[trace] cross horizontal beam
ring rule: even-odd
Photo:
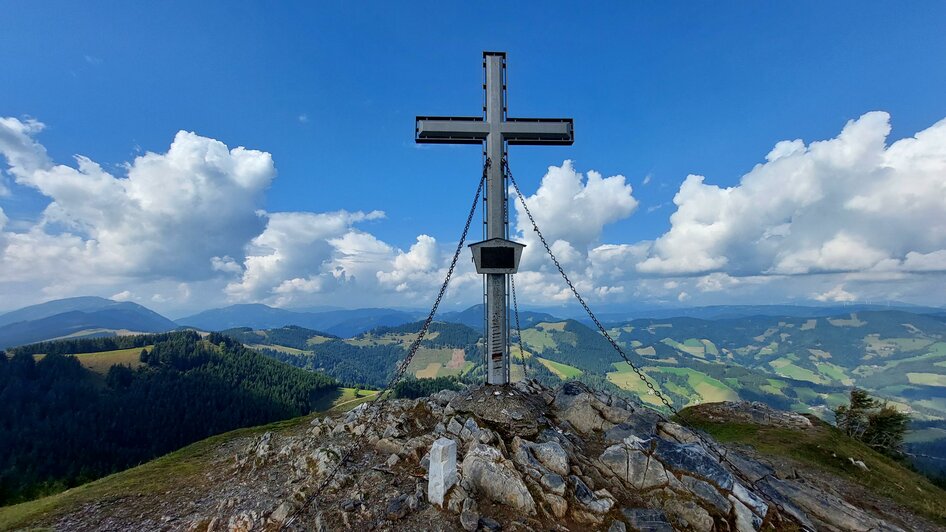
[[[490,125],[479,117],[433,117],[421,116],[416,119],[415,139],[417,143],[460,144],[478,144],[486,140],[490,132]],[[508,118],[499,125],[503,140],[512,145],[570,145],[574,142],[573,120],[569,118],[558,119],[548,118]]]

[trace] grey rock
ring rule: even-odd
[[[639,450],[632,448],[627,443],[620,443],[606,449],[600,458],[600,462],[626,484],[640,490],[650,489],[668,484],[668,476],[662,464],[656,459]]]
[[[683,499],[679,497],[672,497],[665,501],[663,505],[665,511],[672,516],[675,521],[686,528],[701,532],[711,532],[714,528],[714,520],[706,510],[691,500]]]
[[[464,423],[464,428],[468,429],[471,433],[475,433],[480,430],[474,418],[470,416]]]
[[[597,514],[605,514],[610,510],[613,505],[614,501],[612,497],[604,496],[604,493],[592,492],[585,482],[576,476],[568,477],[574,486],[574,497],[580,504],[590,511]]]
[[[554,516],[558,518],[564,517],[568,509],[568,505],[566,499],[558,494],[550,493],[544,493],[543,497],[545,501],[549,506],[549,508]]]
[[[274,510],[269,518],[278,523],[281,523],[285,521],[293,510],[294,508],[292,504],[288,501],[282,503]]]
[[[463,529],[469,532],[473,532],[477,530],[479,523],[480,518],[478,514],[472,511],[465,510],[460,513],[460,522]]]
[[[793,412],[777,410],[761,402],[726,401],[725,402],[706,404],[699,407],[700,414],[710,419],[719,419],[729,422],[734,422],[799,429],[806,429],[811,427],[811,421],[803,415]]]
[[[408,500],[409,496],[407,494],[403,494],[396,497],[389,502],[386,509],[385,517],[389,520],[398,520],[406,516],[410,510],[410,506]]]
[[[769,477],[765,480],[765,485],[772,488],[778,496],[786,498],[796,507],[801,509],[812,521],[820,522],[827,525],[818,528],[831,528],[858,532],[872,530],[897,531],[901,529],[887,522],[872,516],[860,509],[835,496],[804,486],[792,481],[785,481]]]
[[[737,499],[730,494],[728,497],[733,506],[735,515],[735,524],[737,532],[753,532],[757,530],[761,527],[762,520]]]
[[[452,417],[447,425],[447,431],[452,434],[459,435],[462,430],[462,426],[455,417]]]
[[[555,473],[549,473],[544,475],[540,479],[540,484],[548,491],[558,495],[563,495],[565,491],[566,485],[564,478],[560,475]]]
[[[531,514],[535,514],[535,503],[527,488],[512,463],[504,459],[500,451],[495,448],[482,444],[474,444],[467,453],[462,464],[464,480],[469,482],[475,491],[494,501]]]
[[[698,443],[692,443],[680,444],[658,439],[655,451],[655,455],[663,464],[666,468],[686,474],[704,479],[725,490],[731,490],[735,482],[732,474],[728,471]]]
[[[566,475],[569,470],[569,466],[568,455],[561,445],[556,442],[551,441],[546,443],[532,444],[531,450],[537,459],[547,468],[551,471],[560,475]]]
[[[740,483],[736,483],[733,487],[731,494],[757,515],[764,518],[768,510],[768,505],[757,495],[749,491]]]
[[[752,482],[756,482],[761,479],[771,475],[775,474],[775,470],[768,465],[756,460],[748,458],[741,453],[729,450],[726,455],[727,460],[740,472]]]
[[[662,422],[657,423],[657,435],[664,439],[681,443],[693,443],[699,441],[699,438],[694,433],[678,424],[673,422]]]
[[[607,532],[627,532],[626,525],[621,521],[615,520],[611,524]]]
[[[502,526],[496,520],[486,517],[482,517],[479,522],[479,524],[483,529],[493,531],[498,531],[502,530]]]
[[[680,479],[686,490],[693,494],[713,507],[722,515],[728,515],[732,506],[728,499],[715,488],[708,483],[692,477],[685,475]]]
[[[580,383],[569,381],[562,385],[555,396],[553,404],[558,411],[560,419],[566,421],[578,431],[584,433],[590,433],[596,431],[607,431],[616,424],[602,417],[601,410],[607,407],[591,393],[589,393],[587,387]]]
[[[627,522],[632,528],[641,532],[675,532],[663,511],[655,509],[628,509],[626,508],[621,511]]]

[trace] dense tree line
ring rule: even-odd
[[[142,350],[141,358],[145,365],[134,370],[126,366],[113,366],[104,378],[84,368],[77,357],[57,354],[55,349],[37,362],[27,351],[0,357],[0,469],[0,504],[9,504],[61,490],[137,464],[209,436],[241,427],[267,423],[308,413],[316,400],[337,387],[333,380],[323,375],[297,370],[267,358],[222,335],[212,334],[205,339],[191,331],[144,337],[155,346],[149,351]]]
[[[81,354],[143,347],[154,343],[168,340],[174,333],[162,333],[164,334],[146,335],[114,336],[68,340],[47,341],[14,348],[8,351],[12,354]]]
[[[422,397],[426,397],[441,390],[459,390],[461,386],[458,380],[454,377],[443,377],[418,379],[411,377],[402,380],[395,385],[394,390],[394,397],[414,399]]]
[[[272,349],[261,348],[260,352],[267,356],[297,367],[330,375],[346,386],[360,385],[377,388],[387,385],[397,362],[405,357],[407,351],[399,344],[371,345],[359,346],[349,344],[341,340],[335,339],[308,347],[310,352],[303,354],[292,354]]]
[[[257,331],[247,327],[224,330],[222,333],[244,343],[251,344],[279,345],[307,351],[311,347],[308,343],[309,339],[316,337],[337,338],[337,336],[322,332],[292,325],[286,327]]]
[[[443,347],[466,348],[477,343],[483,334],[463,324],[440,322],[432,322],[428,333],[437,333],[436,337],[431,339],[430,335],[420,344],[424,347],[436,348]],[[383,326],[374,329],[368,333],[375,336],[381,336],[387,334],[415,334],[420,331],[424,321],[420,321],[396,326]]]

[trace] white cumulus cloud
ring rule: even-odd
[[[703,176],[689,175],[674,198],[677,209],[671,216],[671,229],[656,239],[648,257],[636,266],[641,273],[664,275],[695,275],[719,271],[736,276],[764,274],[807,274],[823,272],[854,272],[875,269],[913,271],[943,270],[946,265],[939,254],[946,246],[946,119],[913,136],[888,145],[886,139],[890,132],[889,114],[873,111],[847,123],[837,138],[806,144],[800,140],[778,142],[763,162],[744,175],[737,186],[722,188],[705,182]]]

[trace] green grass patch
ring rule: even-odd
[[[530,328],[521,331],[522,339],[523,343],[528,346],[528,348],[541,353],[548,349],[548,350],[552,350],[556,347],[556,343],[551,333],[535,328]]]
[[[569,365],[563,364],[539,357],[535,358],[558,377],[564,380],[577,377],[582,375],[584,371]]]
[[[378,392],[374,390],[368,390],[352,388],[343,388],[339,387],[334,393],[326,394],[313,405],[314,412],[341,412],[349,410],[360,404],[373,398]]]
[[[279,352],[292,355],[298,356],[307,354],[306,351],[291,347],[273,344],[249,344],[248,347],[258,350],[263,349],[268,349]]]
[[[79,354],[75,355],[82,365],[93,372],[101,374],[107,374],[109,369],[114,365],[127,365],[134,369],[143,365],[140,360],[140,354],[143,349],[149,351],[154,346],[147,346],[142,348],[133,348],[118,350]]]
[[[832,380],[839,382],[844,385],[849,386],[853,384],[853,380],[849,377],[848,377],[843,368],[834,364],[826,362],[819,362],[815,364],[822,375],[826,376]]]
[[[689,339],[685,342],[681,343],[669,338],[665,338],[661,342],[673,348],[696,357],[703,358],[705,357],[705,347],[697,340],[693,339]],[[698,345],[694,345],[687,342],[694,342]]]
[[[906,374],[909,382],[913,384],[942,387],[946,387],[946,375],[930,373],[916,373],[910,372]]]
[[[849,319],[834,319],[828,318],[827,321],[832,325],[838,327],[859,327],[863,326],[867,324],[867,322],[859,320],[856,313],[851,313]]]
[[[706,353],[715,356],[719,356],[719,351],[713,342],[708,339],[702,339],[700,340],[704,347]]]
[[[794,364],[788,357],[783,357],[770,361],[769,364],[778,375],[798,380],[802,380],[818,384],[828,384],[830,380],[806,368]]]

